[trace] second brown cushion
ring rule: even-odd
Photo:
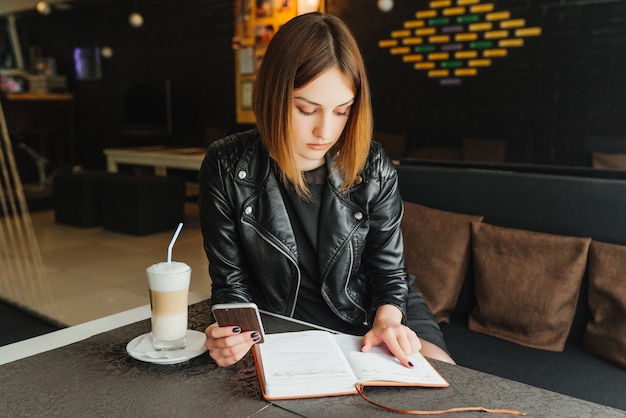
[[[472,223],[472,239],[474,263],[476,305],[469,318],[469,329],[526,346],[553,351],[562,351],[572,323],[582,280],[585,270],[590,238],[569,237],[501,227],[480,223]]]
[[[589,303],[593,318],[588,322],[583,339],[583,348],[613,363],[626,370],[626,246],[592,241],[589,254]]]

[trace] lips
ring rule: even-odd
[[[326,143],[321,144],[317,143],[310,143],[306,145],[309,149],[316,150],[324,150],[328,148],[330,144]]]

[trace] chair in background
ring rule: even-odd
[[[464,138],[462,144],[461,157],[463,161],[479,161],[500,162],[504,162],[506,157],[507,140],[486,139]]]
[[[78,172],[69,172],[56,174],[53,179],[53,195],[55,214],[55,222],[59,223],[88,228],[103,225],[102,204],[102,184],[104,177],[112,174],[98,171],[80,171]]]
[[[380,143],[392,159],[393,160],[398,160],[402,159],[405,155],[407,146],[406,145],[407,133],[376,132],[375,132],[374,136],[374,140]]]
[[[584,151],[590,166],[594,168],[607,169],[626,169],[626,136],[622,135],[604,135],[595,134],[584,137]]]
[[[459,148],[438,146],[427,146],[429,147],[413,148],[406,152],[405,158],[411,160],[446,160],[459,161],[461,158],[461,149]]]
[[[174,176],[134,175],[115,174],[104,177],[102,181],[102,212],[103,226],[105,230],[140,236],[159,232],[175,230],[178,223],[183,222],[184,214],[184,206],[185,184],[182,178]]]

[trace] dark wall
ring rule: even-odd
[[[415,11],[429,8],[429,1],[395,1],[395,8],[389,13],[380,13],[374,0],[326,0],[327,10],[342,17],[353,30],[361,46],[368,68],[373,94],[376,128],[382,131],[407,132],[410,148],[430,146],[458,147],[464,137],[508,140],[508,161],[571,165],[587,165],[584,142],[585,135],[599,133],[624,133],[626,108],[626,1],[493,0],[496,10],[509,10],[513,18],[525,18],[528,26],[541,26],[542,36],[527,39],[524,47],[510,49],[508,57],[495,59],[491,67],[480,69],[477,76],[465,78],[458,86],[444,86],[378,46],[378,40],[388,38],[391,30],[401,28],[404,21],[413,19]],[[103,165],[102,148],[139,144],[152,141],[181,145],[199,145],[205,142],[205,128],[240,129],[235,120],[234,57],[231,46],[233,11],[232,0],[152,0],[138,3],[146,23],[138,30],[127,25],[132,2],[112,0],[79,0],[72,11],[54,11],[49,17],[30,14],[18,17],[18,25],[24,44],[40,46],[43,54],[57,58],[60,73],[68,76],[71,90],[76,94],[77,126],[80,160],[85,165]],[[174,133],[171,138],[125,138],[120,134],[121,98],[124,83],[140,78],[159,80],[171,78],[174,104]],[[114,52],[113,58],[103,61],[102,81],[78,81],[74,78],[72,51],[75,46],[110,46]]]
[[[527,38],[525,47],[509,49],[508,57],[494,59],[492,67],[480,69],[477,76],[465,78],[459,86],[440,86],[437,80],[429,79],[424,71],[418,71],[378,46],[379,39],[388,39],[391,30],[402,28],[402,22],[415,18],[415,11],[429,8],[429,1],[395,1],[395,7],[389,14],[378,11],[375,1],[347,0],[328,0],[328,11],[341,15],[353,30],[360,43],[369,71],[373,93],[377,128],[384,131],[408,132],[411,147],[432,145],[459,146],[463,137],[506,139],[510,150],[509,157],[513,161],[573,165],[584,165],[588,163],[583,142],[586,135],[615,133],[625,135],[626,125],[626,1],[496,0],[480,3],[494,3],[496,11],[510,10],[512,18],[525,18],[528,26],[541,26],[542,34],[538,37]]]
[[[55,10],[48,17],[31,14],[18,16],[18,31],[26,49],[37,47],[42,55],[56,57],[59,74],[67,75],[70,90],[75,94],[76,124],[79,163],[87,166],[104,167],[102,148],[158,144],[202,146],[206,141],[205,128],[235,129],[234,74],[234,55],[231,47],[233,10],[231,0],[155,0],[139,2],[139,10],[145,19],[142,28],[133,28],[128,23],[128,17],[131,12],[131,2],[112,0],[79,0],[70,11]],[[173,134],[168,136],[154,135],[122,136],[123,93],[128,84],[140,80],[159,82],[171,80],[173,112]],[[105,47],[113,48],[113,56],[109,59],[102,59],[102,79],[97,81],[76,80],[72,50],[76,47]]]

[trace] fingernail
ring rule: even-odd
[[[251,338],[255,340],[260,338],[260,337],[259,333],[255,331],[251,333]]]
[[[411,367],[414,367],[414,364],[413,363],[409,361],[408,365]]]
[[[237,327],[234,327],[232,330],[233,333],[239,333],[241,332],[241,328]]]

